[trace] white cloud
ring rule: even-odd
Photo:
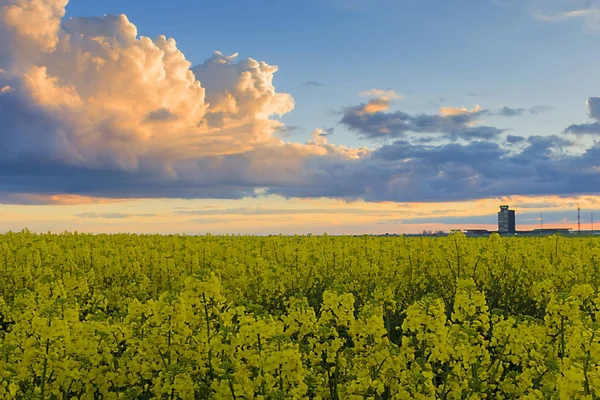
[[[464,107],[442,107],[438,112],[439,115],[444,117],[448,116],[465,115],[472,115],[481,114],[484,110],[477,104],[473,109],[469,109]]]
[[[308,142],[309,144],[313,144],[321,146],[327,144],[327,136],[324,130],[320,128],[316,128],[311,135],[312,137],[312,141]]]
[[[393,90],[370,89],[359,93],[360,96],[370,97],[383,100],[387,100],[400,99],[404,97],[400,95]]]

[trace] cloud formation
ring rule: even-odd
[[[544,22],[553,23],[571,20],[582,20],[587,30],[596,30],[600,29],[600,1],[596,0],[528,0],[529,6],[535,19]]]
[[[594,146],[581,155],[570,155],[565,152],[571,143],[560,137],[533,136],[528,139],[526,148],[516,152],[502,147],[499,143],[491,141],[478,141],[467,144],[452,143],[437,145],[414,144],[403,139],[376,149],[366,158],[350,163],[327,165],[316,169],[321,185],[310,188],[302,188],[301,192],[312,197],[332,197],[343,192],[348,197],[362,198],[371,201],[448,201],[500,197],[508,194],[525,195],[595,193],[600,184],[600,176],[597,171],[598,158],[600,147]],[[301,191],[296,188],[278,188],[269,191],[294,198]]]
[[[229,56],[216,52],[200,66],[192,67],[174,41],[161,35],[154,39],[137,36],[137,28],[124,15],[62,20],[67,0],[1,0],[0,5],[0,29],[5,39],[0,44],[0,114],[3,124],[0,135],[0,192],[20,191],[45,195],[66,192],[75,194],[117,196],[198,196],[237,197],[251,195],[257,186],[265,186],[288,179],[296,160],[312,153],[336,151],[331,147],[288,145],[276,134],[286,127],[276,118],[293,110],[294,102],[290,95],[276,92],[272,82],[278,67],[251,59],[237,61],[237,54]],[[280,168],[272,168],[271,163],[280,164]]]
[[[0,134],[12,157],[22,160],[29,157],[38,162],[42,159],[80,167],[125,169],[129,171],[150,170],[170,176],[174,173],[175,164],[191,157],[240,153],[264,145],[282,144],[272,133],[283,124],[270,117],[283,115],[293,109],[294,103],[290,95],[276,92],[271,82],[277,67],[251,59],[236,61],[237,55],[226,56],[216,51],[204,64],[192,68],[173,40],[162,36],[153,39],[137,36],[137,29],[124,15],[87,18],[73,18],[60,23],[66,1],[60,0],[5,1],[1,13],[4,29],[10,39],[1,53],[10,55],[1,59],[0,86],[12,88],[2,92],[0,110],[13,113],[8,126]],[[31,13],[47,16],[48,23],[40,23],[39,32],[31,24]]]
[[[217,51],[199,66],[192,66],[173,40],[162,35],[152,39],[138,35],[136,26],[123,15],[63,20],[67,0],[0,0],[0,132],[0,201],[47,201],[57,195],[78,199],[195,198],[234,199],[271,194],[293,197],[323,197],[377,201],[443,201],[472,199],[513,194],[527,195],[589,193],[600,187],[597,145],[579,154],[570,152],[570,141],[555,136],[509,137],[505,141],[522,146],[506,146],[501,138],[505,129],[483,124],[482,119],[499,113],[480,108],[443,108],[436,114],[413,114],[389,109],[392,100],[399,97],[395,92],[374,90],[364,94],[372,97],[365,103],[344,109],[340,124],[366,138],[390,138],[394,142],[377,148],[356,148],[329,143],[330,130],[314,129],[311,139],[304,143],[286,141],[280,136],[295,129],[282,123],[280,117],[294,109],[294,100],[289,94],[277,92],[272,81],[278,67],[252,59],[238,60],[237,54],[225,55]],[[593,119],[600,114],[595,100],[588,102]],[[426,137],[409,140],[413,136],[428,135],[440,140],[428,142]],[[519,114],[512,109],[504,114]]]
[[[475,117],[484,113],[484,112],[478,104],[475,108],[471,109],[455,107],[444,107],[440,108],[439,113],[442,117],[457,116],[463,115],[466,116],[470,116]]]
[[[527,138],[521,136],[511,135],[507,135],[506,140],[509,144],[519,144],[527,141]]]
[[[401,99],[403,96],[400,95],[393,90],[370,89],[359,93],[360,96],[370,97],[378,99],[387,100]]]
[[[587,101],[588,111],[589,117],[593,119],[598,120],[600,119],[600,97],[589,97]]]
[[[488,112],[488,115],[494,115],[506,117],[512,117],[521,116],[527,113],[535,115],[546,112],[552,110],[552,107],[546,106],[536,106],[529,108],[513,108],[505,106],[499,110],[495,112]]]
[[[462,139],[468,140],[479,139],[491,140],[497,138],[504,130],[489,126],[475,126],[475,122],[486,112],[478,107],[473,109],[445,107],[441,109],[438,115],[421,114],[417,115],[411,115],[402,111],[389,111],[390,101],[386,99],[377,98],[356,106],[346,108],[340,123],[361,136],[370,139],[393,138],[403,138],[408,133],[435,134],[442,134],[453,140]]]
[[[569,126],[565,129],[565,133],[584,134],[588,134],[595,135],[600,134],[600,97],[591,97],[587,100],[588,114],[589,118],[595,120],[595,122],[584,124],[573,124]]]
[[[537,106],[529,108],[513,108],[506,106],[498,110],[483,109],[478,105],[472,108],[460,107],[441,107],[436,115],[423,114],[411,115],[402,111],[389,111],[394,93],[377,90],[361,92],[361,95],[373,97],[366,103],[345,108],[340,123],[365,138],[373,139],[390,138],[405,138],[407,133],[428,134],[440,134],[447,139],[454,140],[462,139],[467,140],[491,140],[496,139],[507,129],[503,129],[490,126],[478,125],[482,118],[489,116],[512,117],[520,116],[526,113],[537,114],[551,110],[549,106]]]

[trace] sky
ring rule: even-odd
[[[404,233],[461,228],[495,228],[498,205],[508,204],[517,211],[518,229],[538,228],[542,212],[545,227],[576,227],[578,206],[582,211],[582,229],[590,228],[594,212],[600,217],[600,73],[600,0],[272,0],[172,1],[0,0],[0,232],[28,229],[39,232],[55,231],[214,234],[319,234]]]

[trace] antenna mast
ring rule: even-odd
[[[578,233],[580,236],[581,232],[581,227],[580,210],[581,210],[579,206],[577,208],[577,215],[578,229]]]
[[[591,212],[591,228],[593,234],[594,228],[594,214],[595,213]]]
[[[543,220],[543,213],[540,213],[540,219],[541,227],[542,231],[544,229]]]

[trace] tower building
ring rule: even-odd
[[[514,234],[516,231],[515,214],[515,210],[509,210],[509,205],[501,205],[498,214],[498,233],[507,233]]]

